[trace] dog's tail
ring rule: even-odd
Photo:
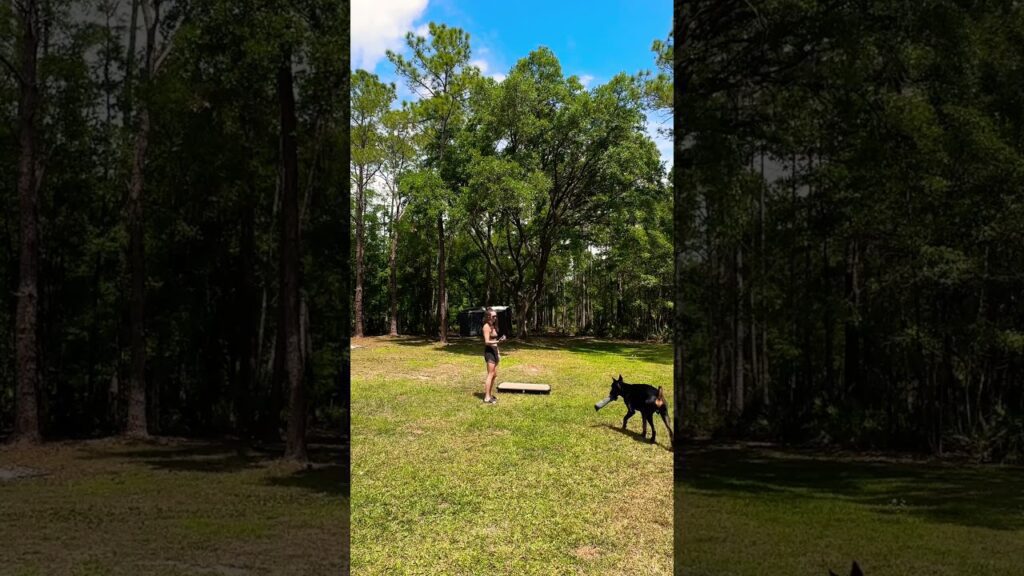
[[[658,391],[658,395],[655,401],[656,407],[660,409],[664,406],[666,402],[664,394],[662,387],[659,386]]]

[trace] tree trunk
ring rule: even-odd
[[[354,336],[360,338],[364,336],[363,309],[364,254],[365,219],[365,189],[361,173],[356,188],[356,281],[354,297],[354,313],[355,319]]]
[[[798,325],[798,315],[795,304],[796,278],[797,216],[797,157],[795,152],[792,156],[790,202],[792,216],[790,224],[792,235],[788,258],[789,277],[787,295],[787,308],[791,315],[791,331],[790,342],[796,344],[799,332]],[[793,406],[796,395],[797,385],[797,369],[788,361],[789,367],[789,406]]]
[[[139,5],[140,0],[132,0],[132,7],[129,34],[129,42],[127,56],[125,63],[124,90],[124,101],[123,122],[126,126],[133,116],[133,90],[137,29]]]
[[[270,381],[270,388],[265,409],[262,415],[262,423],[260,427],[261,438],[266,441],[273,442],[280,441],[281,413],[283,409],[284,399],[282,380],[286,378],[284,365],[285,349],[283,330],[283,323],[282,308],[279,304],[276,311],[277,321],[273,337],[274,344],[269,355],[266,370],[271,376]]]
[[[742,245],[738,243],[735,250],[736,297],[734,307],[735,344],[733,348],[734,354],[734,384],[732,410],[734,416],[741,416],[745,408],[744,356],[745,326],[743,316],[744,309],[743,300],[744,281],[743,276],[743,262]]]
[[[130,437],[148,437],[147,402],[145,373],[146,353],[146,343],[144,325],[145,260],[143,214],[144,169],[150,127],[149,112],[144,104],[138,115],[127,216],[129,233],[130,299],[130,360],[128,417],[125,434]]]
[[[675,200],[673,204],[673,250],[674,254],[672,328],[674,359],[673,363],[674,403],[672,440],[674,441],[682,429],[686,396],[684,330],[686,320],[684,312],[685,293],[683,279],[686,238],[687,206],[682,202],[680,194],[682,170],[675,170],[673,174],[673,184]],[[674,458],[674,479],[677,483],[684,478],[684,461],[681,453]],[[676,102],[686,89],[687,78],[685,74],[677,74],[674,87]],[[676,63],[682,59],[678,57],[686,43],[687,37],[684,31],[678,34],[675,48]],[[682,115],[677,113],[674,117],[673,130],[677,136],[683,134]],[[682,166],[682,157],[681,146],[674,145],[674,162],[676,166]],[[682,6],[676,9],[674,25],[676,30],[681,30]],[[675,530],[674,545],[678,551],[682,544],[681,530]],[[677,495],[675,510],[679,510],[679,500]]]
[[[41,440],[39,420],[38,395],[40,388],[40,371],[38,351],[38,285],[39,245],[37,155],[38,138],[36,128],[39,94],[37,80],[38,20],[36,0],[24,0],[19,11],[22,30],[18,114],[19,146],[18,173],[18,189],[20,228],[19,263],[19,278],[16,315],[16,409],[14,435],[16,441],[35,443]]]
[[[111,84],[111,65],[113,50],[111,39],[112,39],[111,21],[116,11],[116,6],[112,8],[109,4],[101,7],[104,14],[103,67],[103,77],[102,82],[104,98],[105,124],[108,128],[112,126],[113,108],[113,100],[110,88]],[[109,179],[109,173],[107,169],[109,165],[107,161],[103,161],[104,172],[103,176],[104,180]]]
[[[437,218],[438,248],[439,246],[438,265],[438,279],[437,306],[439,329],[439,340],[441,344],[447,344],[447,303],[446,280],[446,244],[444,222],[442,213],[438,213]]]
[[[264,366],[263,361],[263,353],[266,342],[264,338],[268,313],[268,283],[264,282],[261,288],[260,309],[257,331],[255,360],[256,364],[255,382],[261,391],[265,387],[269,374],[271,391],[277,386],[278,373],[275,358],[278,347],[276,333],[274,337],[274,346],[270,348],[269,358]],[[270,227],[272,233],[278,219],[278,214],[281,185],[280,176],[275,180],[275,192],[272,206],[271,223]],[[267,410],[263,410],[259,418],[262,432],[266,433]],[[270,273],[269,266],[272,259],[272,247],[268,246],[266,256],[263,264],[269,267],[266,273]],[[347,323],[349,316],[345,316]],[[276,434],[277,424],[274,428]],[[280,322],[276,325],[280,327]]]
[[[299,237],[298,160],[296,134],[296,116],[291,53],[287,52],[279,65],[277,75],[277,89],[280,108],[282,196],[282,205],[280,213],[280,302],[284,351],[283,366],[289,393],[289,412],[285,458],[303,462],[307,461],[306,430],[306,410],[300,330]]]
[[[941,363],[940,370],[938,399],[936,408],[937,416],[937,452],[940,457],[944,452],[944,438],[946,429],[945,414],[949,405],[949,395],[957,381],[953,369],[951,336],[947,327],[943,336]],[[941,307],[940,317],[944,326],[948,326],[948,320],[947,308],[944,303]]]
[[[801,321],[802,340],[801,361],[801,390],[803,398],[802,404],[804,408],[809,408],[813,403],[813,397],[817,390],[818,381],[813,363],[812,344],[812,318],[810,314],[799,314]],[[806,235],[801,244],[801,248],[804,256],[803,275],[802,285],[809,297],[813,296],[813,289],[811,285],[813,242],[811,227],[812,214],[810,200],[813,196],[814,190],[809,178],[807,195],[805,202],[804,216],[807,229]],[[807,173],[810,178],[813,173],[813,155],[809,152],[807,158]]]
[[[717,335],[718,320],[717,309],[717,304],[712,297],[708,297],[707,324],[708,359],[710,375],[708,390],[708,405],[722,415],[721,396],[718,389],[721,377],[719,359],[720,353]],[[713,288],[717,282],[718,274],[717,252],[714,247],[711,235],[711,226],[709,221],[705,227],[708,254],[707,267],[707,278]],[[675,291],[682,292],[682,288],[677,286]]]
[[[860,380],[860,340],[858,329],[860,310],[860,296],[858,267],[859,263],[859,248],[856,240],[851,240],[847,248],[846,285],[846,297],[852,313],[847,319],[844,325],[844,348],[843,359],[844,375],[844,391],[855,399],[863,406],[868,399],[864,393]]]
[[[752,391],[758,391],[760,383],[760,379],[758,352],[758,341],[757,336],[758,320],[757,307],[755,293],[763,280],[755,276],[753,265],[751,265],[751,276],[748,280],[747,301],[749,308],[749,339],[750,361],[750,379],[749,386]],[[752,241],[752,245],[759,247],[758,243],[761,229],[763,224],[760,211],[760,198],[759,200],[759,211],[757,215],[757,236]],[[755,153],[750,154],[750,170],[754,170]],[[758,256],[764,257],[761,253],[757,252]]]
[[[519,336],[524,337],[529,334],[528,319],[528,315],[532,313],[532,306],[529,298],[523,294],[522,289],[515,294],[514,307],[512,312],[519,321]]]
[[[351,430],[350,417],[351,395],[351,348],[349,338],[349,324],[351,320],[348,295],[350,286],[350,263],[344,258],[344,272],[340,278],[341,310],[341,340],[340,344],[341,360],[338,365],[337,384],[341,409],[341,428],[340,432],[341,446],[341,497],[347,502],[350,495],[351,461]],[[343,126],[349,126],[351,117],[350,108],[350,73],[348,67],[342,67],[341,84],[343,88],[339,92],[341,100],[339,108],[344,119]],[[351,232],[351,203],[345,202],[342,207],[341,222],[342,255],[349,255]],[[349,569],[350,519],[345,513],[340,531],[342,538],[338,544],[344,552],[344,571]],[[340,165],[345,166],[350,165],[351,153],[349,130],[341,130],[342,139]],[[346,192],[351,192],[351,179],[346,186]]]
[[[828,245],[828,236],[822,239],[822,290],[824,341],[825,387],[827,394],[832,395],[836,393],[835,378],[834,347],[834,328],[831,293],[832,287]]]
[[[536,311],[541,305],[541,298],[544,293],[546,270],[549,262],[552,249],[553,235],[547,234],[543,234],[541,238],[540,256],[537,263],[536,278],[532,294],[526,300],[526,306],[518,313],[522,319],[522,331],[521,336],[526,337],[529,333],[529,328],[527,319],[528,313],[532,310],[536,319]],[[534,327],[538,323],[534,320]]]
[[[241,261],[243,285],[240,309],[239,360],[240,364],[239,377],[234,403],[236,427],[241,438],[249,439],[251,431],[252,407],[251,399],[255,389],[257,354],[257,328],[256,324],[257,306],[255,266],[255,215],[256,211],[255,186],[249,189],[249,205],[245,209],[241,232]]]
[[[989,281],[989,261],[990,247],[986,245],[984,252],[984,259],[982,281],[979,287],[979,301],[977,319],[978,324],[988,319],[987,293],[987,289]],[[982,409],[982,404],[983,392],[988,372],[988,359],[982,361],[979,371],[980,373],[978,387],[975,404],[976,415],[974,422],[981,425],[983,429],[985,425],[984,416]],[[975,429],[972,425],[971,432],[973,433]]]
[[[149,435],[147,412],[147,393],[145,372],[146,356],[146,340],[144,322],[145,272],[144,221],[143,199],[146,157],[150,132],[150,117],[149,104],[144,102],[137,113],[132,170],[127,207],[127,224],[129,235],[129,249],[130,287],[129,310],[131,356],[128,383],[128,413],[125,435],[131,437],[145,437]],[[146,43],[141,80],[150,86],[159,65],[156,56],[157,33],[160,25],[159,9],[152,18],[146,16]],[[136,58],[133,52],[128,55],[129,60]],[[133,2],[133,10],[138,9],[138,2]],[[148,14],[146,5],[141,8]],[[130,34],[134,35],[134,23]]]
[[[166,371],[157,369],[153,377],[148,381],[147,402],[147,423],[148,429],[154,434],[160,435],[161,396],[163,388],[166,386]],[[163,349],[162,343],[158,342],[158,349]]]
[[[767,349],[767,338],[768,330],[767,307],[765,296],[766,292],[765,288],[768,284],[768,278],[766,268],[767,257],[765,223],[765,200],[767,184],[764,178],[765,172],[765,153],[762,149],[760,161],[761,182],[759,204],[760,252],[760,268],[761,272],[759,302],[761,326],[761,367],[760,382],[763,396],[762,401],[765,407],[770,405],[769,371]]]
[[[393,224],[390,242],[389,261],[389,284],[390,306],[390,323],[389,336],[398,336],[397,310],[398,306],[397,283],[397,264],[398,232],[394,227],[398,224]]]
[[[756,305],[754,297],[753,281],[751,281],[751,285],[748,291],[750,311],[750,337],[749,337],[751,369],[750,374],[750,387],[752,391],[758,390],[760,376],[759,371],[758,346],[758,338],[756,312]]]

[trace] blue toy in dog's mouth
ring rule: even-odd
[[[599,410],[611,402],[611,401],[610,397],[606,397],[600,401],[595,404],[595,411]]]

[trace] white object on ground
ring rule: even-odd
[[[502,391],[536,392],[545,393],[549,393],[551,388],[550,385],[544,384],[510,382],[509,382],[498,383],[497,390]]]

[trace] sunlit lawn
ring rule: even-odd
[[[658,445],[639,441],[640,419],[634,416],[628,434],[618,430],[625,410],[620,400],[596,413],[592,405],[606,395],[613,377],[621,373],[626,381],[661,385],[671,399],[672,353],[668,345],[604,342],[585,339],[546,339],[504,343],[498,381],[550,383],[551,395],[500,394],[497,406],[484,405],[481,400],[484,364],[480,342],[464,340],[444,347],[419,339],[367,338],[353,341],[352,362],[352,548],[353,575],[425,574],[539,574],[663,575],[672,573],[672,455],[667,431],[658,419]]]

